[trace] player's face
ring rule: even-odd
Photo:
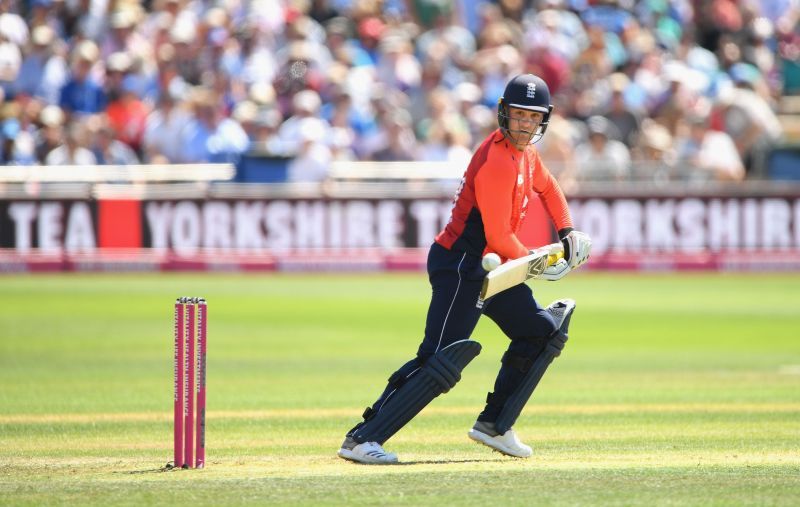
[[[544,117],[544,113],[518,108],[510,107],[509,112],[508,131],[512,142],[519,146],[528,144],[533,136],[536,132]]]

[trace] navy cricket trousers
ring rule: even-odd
[[[390,377],[387,387],[372,407],[372,411],[379,411],[398,385],[415,373],[433,354],[453,343],[470,337],[481,315],[485,314],[495,322],[511,341],[498,374],[492,395],[493,403],[489,403],[477,419],[494,423],[502,408],[502,404],[513,392],[524,377],[524,371],[513,364],[532,360],[543,350],[547,340],[556,329],[555,321],[536,301],[530,288],[523,283],[500,293],[479,305],[480,291],[486,272],[481,265],[481,258],[464,252],[450,251],[435,242],[429,252],[427,266],[432,294],[427,316],[424,337],[415,358],[407,362]]]
[[[500,293],[479,305],[479,295],[486,272],[481,265],[481,258],[465,252],[451,251],[434,242],[429,253],[427,267],[432,290],[432,296],[427,316],[424,339],[418,350],[418,358],[423,360],[450,344],[470,337],[481,315],[485,314],[494,321],[511,341],[539,341],[548,338],[556,328],[552,317],[537,303],[529,286],[521,284]]]

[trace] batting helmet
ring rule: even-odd
[[[540,77],[532,74],[521,74],[509,81],[502,96],[498,101],[498,124],[503,134],[507,136],[511,132],[528,134],[530,144],[539,141],[546,131],[553,106],[550,102],[550,94],[548,86]],[[530,133],[519,130],[509,131],[509,107],[519,108],[543,113],[543,118],[535,132]]]

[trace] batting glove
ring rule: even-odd
[[[574,269],[582,265],[588,261],[591,250],[591,240],[588,235],[580,231],[570,230],[566,235],[562,237],[562,242],[564,246],[564,257],[570,268]]]
[[[550,281],[555,281],[559,280],[568,274],[572,269],[569,265],[566,260],[562,258],[552,265],[547,267],[538,278]]]

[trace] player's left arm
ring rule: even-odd
[[[591,239],[585,233],[575,230],[564,194],[556,180],[542,162],[537,153],[535,160],[533,188],[539,195],[547,212],[557,227],[559,237],[564,247],[564,258],[547,268],[541,277],[548,280],[558,280],[574,269],[587,262],[591,251]]]

